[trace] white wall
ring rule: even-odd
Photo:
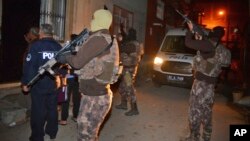
[[[111,12],[112,10],[113,12],[113,6],[114,4],[118,6],[128,10],[134,13],[134,17],[133,28],[137,29],[137,34],[138,40],[144,43],[146,23],[146,18],[147,0],[67,0],[67,8],[66,29],[66,39],[68,38],[70,34],[74,33],[78,34],[79,33],[85,28],[89,28],[90,26],[90,22],[92,18],[92,15],[95,10],[103,8],[105,4]]]
[[[73,12],[73,17],[71,22],[73,23],[72,28],[73,26],[72,31],[73,33],[77,33],[81,32],[84,28],[89,28],[90,26],[90,22],[92,18],[92,14],[93,14],[95,10],[103,8],[107,0],[74,0],[73,7],[74,7]]]
[[[111,7],[109,8],[113,10],[113,5],[116,5],[125,9],[129,11],[133,12],[134,15],[133,28],[135,28],[137,32],[137,37],[140,42],[144,43],[145,35],[146,23],[147,5],[147,0],[110,0],[112,4],[107,6]]]

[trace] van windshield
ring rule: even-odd
[[[162,48],[161,46],[161,51],[164,52],[179,53],[194,54],[196,54],[196,51],[185,46],[185,36],[167,36],[164,41]]]

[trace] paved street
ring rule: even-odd
[[[159,88],[155,88],[149,81],[148,83],[144,82],[137,88],[138,98],[138,104],[140,115],[130,117],[124,116],[124,111],[118,110],[114,108],[114,105],[118,104],[120,96],[116,91],[114,94],[113,108],[100,132],[100,141],[178,141],[180,137],[186,134],[188,130],[187,125],[187,113],[188,107],[189,89],[166,86]],[[212,141],[229,141],[229,124],[245,124],[243,116],[233,109],[228,106],[226,98],[220,94],[216,94],[216,101],[214,107],[213,123],[214,127],[213,128]],[[1,141],[27,141],[30,134],[29,121],[24,124],[12,127],[8,127],[1,125],[0,132]],[[57,138],[57,141],[76,141],[76,123],[69,119],[67,126],[59,126],[59,130]]]

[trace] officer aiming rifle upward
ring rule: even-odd
[[[56,58],[57,58],[68,53],[73,53],[78,51],[79,50],[75,47],[79,46],[85,42],[89,35],[89,31],[85,28],[76,38],[69,43],[65,45],[62,49],[57,52],[54,57],[45,63],[44,65],[39,68],[38,73],[32,80],[31,79],[27,85],[27,86],[31,86],[37,79],[38,81],[39,76],[40,76],[46,72],[46,71],[50,73],[52,75],[54,75],[54,70],[53,72],[52,68],[57,62]]]
[[[179,10],[175,9],[176,12],[181,16],[182,16],[182,17],[184,20],[184,22],[191,22],[193,25],[193,29],[194,33],[198,33],[200,35],[204,37],[208,37],[209,32],[203,28],[198,25],[197,25],[185,15],[180,12]]]

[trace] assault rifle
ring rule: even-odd
[[[89,36],[89,32],[88,29],[85,28],[75,39],[71,41],[67,44],[60,50],[55,54],[53,58],[49,60],[42,66],[41,65],[38,71],[38,74],[31,80],[29,82],[27,85],[27,86],[31,86],[36,81],[40,78],[39,77],[47,71],[48,72],[52,75],[56,74],[55,73],[52,69],[52,68],[57,62],[56,58],[59,56],[64,55],[68,53],[76,52],[78,51],[76,47],[81,45],[86,41]]]
[[[184,22],[191,22],[193,24],[193,28],[194,32],[200,33],[198,34],[201,35],[204,37],[208,37],[209,31],[205,29],[198,25],[197,25],[186,16],[182,14],[179,10],[175,9],[176,12],[180,15],[181,15],[184,20]]]

